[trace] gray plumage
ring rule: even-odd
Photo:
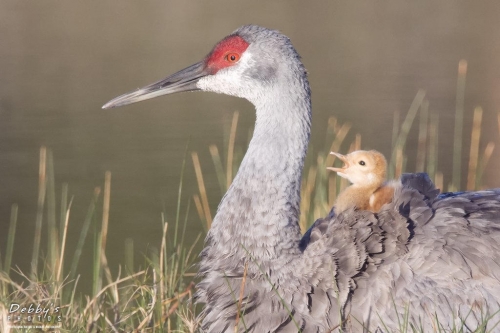
[[[244,26],[225,39],[238,36],[247,42],[248,46],[237,63],[214,71],[207,63],[214,51],[203,61],[152,85],[119,97],[108,103],[105,107],[119,106],[168,93],[190,90],[214,91],[248,99],[256,108],[256,123],[253,137],[236,177],[221,202],[206,240],[199,267],[201,279],[196,296],[198,302],[204,305],[200,320],[204,332],[234,332],[237,319],[240,332],[325,332],[345,330],[354,332],[396,330],[408,306],[409,321],[426,332],[435,329],[436,317],[445,331],[464,321],[469,329],[475,329],[485,316],[495,313],[500,307],[500,190],[459,193],[438,196],[438,192],[426,174],[405,175],[396,187],[393,201],[383,206],[377,214],[351,209],[336,216],[334,210],[326,217],[317,221],[303,237],[299,231],[299,216],[301,175],[310,134],[311,114],[310,92],[306,72],[297,53],[287,37],[275,31],[256,26]],[[241,287],[243,297],[239,319],[237,313]],[[241,286],[246,264],[247,270],[246,283]]]
[[[500,232],[496,232],[500,224],[496,221],[500,215],[499,191],[467,193],[437,200],[432,183],[423,175],[408,182],[410,186],[398,188],[392,203],[388,205],[376,216],[368,212],[352,210],[338,216],[333,213],[314,224],[302,242],[298,224],[301,175],[310,129],[311,112],[309,87],[305,71],[288,39],[277,32],[249,25],[234,32],[251,43],[248,50],[260,60],[250,71],[249,80],[261,79],[258,75],[263,67],[267,86],[256,103],[257,119],[254,135],[236,178],[220,204],[201,256],[200,274],[203,278],[198,287],[198,301],[204,304],[202,328],[208,332],[233,332],[245,262],[248,266],[239,331],[262,332],[298,332],[326,332],[333,328],[349,328],[356,332],[362,332],[361,321],[372,331],[378,328],[396,329],[405,309],[409,304],[411,320],[428,330],[432,328],[434,313],[445,327],[453,327],[453,316],[467,316],[469,327],[477,327],[482,311],[498,311],[500,299],[500,267],[493,262],[499,262]],[[418,189],[430,196],[425,197]]]

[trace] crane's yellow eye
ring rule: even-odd
[[[226,60],[227,61],[233,63],[237,62],[240,58],[240,55],[237,53],[228,53],[225,58]]]
[[[362,160],[358,163],[362,166],[365,166],[366,163]]]

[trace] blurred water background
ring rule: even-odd
[[[208,148],[211,143],[223,146],[234,110],[241,111],[236,144],[244,150],[255,118],[252,106],[246,101],[227,96],[204,93],[177,94],[117,109],[102,111],[101,106],[111,98],[157,80],[201,59],[217,41],[241,25],[251,23],[277,29],[289,36],[308,70],[313,96],[312,148],[323,147],[327,121],[331,115],[353,124],[350,136],[361,133],[363,148],[380,150],[389,157],[391,146],[391,131],[394,113],[405,115],[419,88],[425,89],[430,112],[439,115],[439,170],[443,171],[445,184],[450,181],[458,62],[464,58],[468,63],[465,98],[463,166],[467,161],[473,110],[479,104],[484,110],[480,147],[491,141],[498,143],[500,100],[500,2],[440,1],[258,1],[94,1],[31,1],[3,0],[0,4],[0,247],[5,243],[11,204],[20,204],[13,264],[27,271],[31,257],[37,200],[39,148],[44,145],[53,150],[57,192],[65,182],[74,198],[70,221],[68,248],[74,247],[94,188],[102,185],[106,169],[112,172],[109,234],[107,254],[110,265],[116,267],[123,259],[125,238],[133,238],[138,261],[150,246],[160,246],[161,212],[169,222],[175,218],[178,189],[184,151],[190,139],[189,150],[199,152],[211,207],[215,209],[221,196]],[[484,182],[490,187],[500,187],[500,150],[496,147],[486,171]],[[182,199],[185,204],[197,190],[192,163],[188,158]],[[193,205],[188,220],[188,243],[203,231]],[[417,142],[416,131],[412,130],[406,148],[409,158],[406,171],[414,171]],[[84,273],[92,255],[90,241],[80,267]]]

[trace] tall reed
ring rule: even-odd
[[[30,272],[27,276],[18,268],[12,269],[13,264],[15,239],[23,236],[16,234],[18,207],[13,205],[5,253],[0,249],[5,255],[5,260],[0,267],[0,332],[16,332],[11,325],[22,325],[29,327],[42,326],[44,331],[52,331],[51,326],[61,331],[108,332],[195,332],[198,326],[195,316],[195,309],[188,301],[192,296],[194,285],[192,281],[195,273],[191,271],[194,260],[193,251],[196,242],[189,247],[184,244],[185,227],[179,230],[177,246],[169,245],[167,231],[167,222],[163,220],[163,232],[158,239],[161,243],[161,252],[159,256],[152,251],[146,259],[146,269],[136,271],[132,258],[127,259],[127,272],[122,276],[121,266],[116,273],[110,269],[106,253],[107,241],[109,237],[109,215],[111,200],[111,173],[105,172],[103,203],[99,206],[100,189],[96,188],[83,223],[79,224],[81,228],[79,240],[72,257],[67,245],[67,234],[71,219],[72,198],[68,200],[68,185],[62,186],[59,216],[57,211],[52,152],[42,146],[40,157],[38,211],[35,222],[36,231],[35,238],[36,244],[32,258],[38,259],[30,266]],[[98,209],[103,214],[93,238],[94,248],[92,294],[80,295],[78,284],[80,280],[79,259],[83,254],[89,228],[96,217]],[[14,303],[24,305],[32,304],[50,307],[50,319],[28,319],[18,311],[10,314],[10,306]],[[45,209],[47,210],[47,225],[41,224]],[[71,258],[71,268],[65,268],[64,262]],[[46,231],[48,240],[42,243],[41,236]],[[22,316],[20,321],[11,316]],[[189,218],[186,211],[185,221]],[[56,223],[57,215],[61,220]],[[130,244],[128,249],[130,257]]]
[[[425,97],[424,90],[419,90],[415,96],[401,125],[399,112],[394,113],[391,148],[392,152],[390,157],[388,174],[389,178],[398,178],[404,172],[427,172],[438,188],[442,190],[452,190],[459,180],[456,176],[454,181],[445,189],[443,184],[444,174],[439,168],[439,114],[430,111],[430,103]],[[335,157],[327,153],[331,151],[339,151],[346,145],[345,141],[349,136],[352,125],[348,123],[340,124],[334,116],[329,118],[327,130],[327,138],[325,144],[329,149],[321,149],[317,152],[315,161],[307,162],[303,174],[301,193],[301,208],[300,223],[301,228],[304,232],[316,219],[326,215],[334,203],[337,196],[348,184],[346,180],[325,171],[326,167],[335,163]],[[474,122],[471,132],[471,152],[469,160],[467,190],[483,188],[482,176],[493,152],[495,144],[490,141],[479,159],[481,123],[481,113],[479,108],[475,110]],[[234,175],[233,170],[237,170],[239,161],[232,161],[238,117],[238,113],[235,113],[232,120],[226,164],[224,169],[219,147],[210,144],[209,149],[221,190],[221,196],[226,192]],[[210,209],[207,192],[204,184],[202,167],[196,152],[192,152],[193,162],[200,192],[193,197],[200,218],[208,228],[213,215]],[[419,112],[417,153],[415,169],[407,169],[406,143]],[[463,98],[465,83],[466,63],[461,61],[459,65],[459,73],[457,95],[463,94],[457,97],[457,118],[463,118]],[[347,152],[363,148],[361,144],[361,135],[356,134],[354,140],[345,148]],[[458,130],[463,126],[463,120],[458,119],[455,124],[455,133],[462,133]],[[461,163],[461,159],[454,153],[454,173],[462,167],[455,167],[455,163]],[[455,140],[454,150],[462,147],[462,143]],[[499,134],[500,132],[500,113],[499,115]]]
[[[463,120],[464,116],[465,85],[466,81],[467,65],[467,61],[462,59],[459,63],[458,68],[457,90],[456,97],[456,108],[455,121],[454,136],[453,159],[453,163],[452,182],[450,187],[450,191],[455,191],[460,188],[461,182],[462,147]]]

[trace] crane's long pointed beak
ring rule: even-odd
[[[331,170],[338,173],[339,172],[344,172],[349,166],[349,162],[346,156],[335,152],[331,152],[330,154],[334,155],[341,160],[344,164],[345,165],[341,168],[331,167],[327,167],[328,170]]]
[[[157,82],[138,89],[115,98],[105,104],[102,108],[107,109],[126,105],[153,98],[159,96],[179,92],[200,90],[196,85],[200,78],[210,74],[203,61],[202,61],[184,69]]]

